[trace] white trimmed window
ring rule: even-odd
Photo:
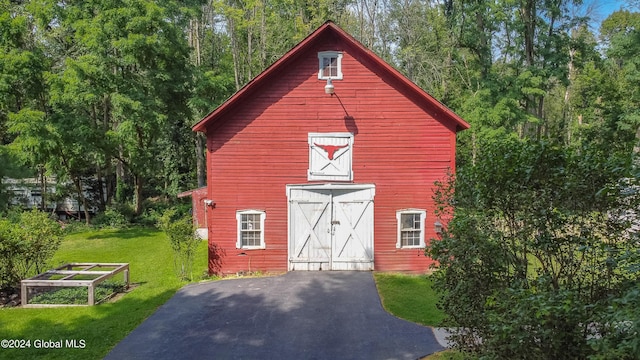
[[[341,52],[331,51],[327,51],[318,53],[319,65],[318,79],[322,80],[331,79],[342,79],[343,77],[341,65],[341,62],[343,54]]]
[[[396,214],[397,222],[397,248],[421,248],[425,247],[425,229],[426,211],[419,209],[398,210]]]
[[[243,210],[241,211],[237,211],[236,215],[237,221],[237,248],[248,249],[265,249],[264,232],[264,222],[266,215],[265,211],[255,210]]]

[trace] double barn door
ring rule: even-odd
[[[289,270],[373,270],[373,199],[375,191],[374,185],[311,186],[288,186],[289,206]]]

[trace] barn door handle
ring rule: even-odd
[[[330,223],[333,225],[340,225],[340,221],[336,220],[335,220]]]

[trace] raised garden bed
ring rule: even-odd
[[[123,272],[123,277],[124,289],[128,288],[130,284],[129,279],[129,263],[70,263],[22,281],[21,284],[21,302],[23,307],[45,307],[68,306],[91,306],[96,304],[96,290],[99,286],[104,287],[101,283]],[[70,304],[35,303],[29,304],[30,298],[43,298],[44,294],[55,291],[58,292],[63,288],[76,288],[78,287],[86,287],[87,304],[81,304],[74,303]],[[48,299],[56,298],[56,295]]]

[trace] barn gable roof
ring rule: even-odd
[[[343,42],[358,55],[359,59],[365,59],[382,73],[387,75],[394,80],[396,89],[415,102],[429,108],[441,122],[450,123],[458,131],[467,129],[471,126],[443,104],[419,87],[406,77],[331,21],[327,21],[288,52],[229,98],[221,105],[206,116],[192,127],[193,131],[205,132],[208,127],[221,119],[245,101],[250,100],[253,94],[263,85],[294,61],[304,55],[318,41],[328,36],[332,36]]]

